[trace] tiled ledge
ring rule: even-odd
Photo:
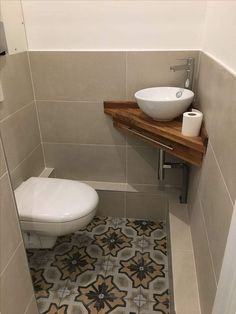
[[[173,284],[175,307],[176,314],[201,314],[199,299],[197,279],[193,248],[187,208],[187,205],[179,204],[177,197],[170,197],[169,202],[169,212],[170,230],[171,252],[173,279]]]
[[[126,192],[137,192],[146,193],[144,192],[155,194],[159,194],[163,196],[169,196],[174,197],[181,191],[177,187],[169,185],[165,185],[141,184],[135,184],[119,182],[115,182],[95,181],[81,181],[89,185],[95,189],[99,191],[105,191]],[[39,176],[42,177],[56,177],[55,169],[53,168],[45,168]]]

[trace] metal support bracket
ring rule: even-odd
[[[189,166],[185,163],[166,163],[165,160],[165,153],[161,148],[159,151],[159,155],[158,174],[158,179],[161,181],[163,181],[165,177],[165,170],[167,169],[171,169],[178,168],[182,169],[182,183],[181,188],[180,203],[184,203],[183,204],[187,203],[188,190],[189,180]]]

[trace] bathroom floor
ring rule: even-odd
[[[146,220],[104,217],[95,217],[91,223],[85,229],[68,236],[60,237],[52,250],[27,250],[30,267],[40,314],[104,314],[108,313],[117,314],[169,314],[168,273],[167,246],[165,226],[164,222],[157,223]]]

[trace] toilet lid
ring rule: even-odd
[[[65,222],[75,220],[87,215],[95,209],[98,203],[98,196],[95,190],[88,185],[78,181],[60,179],[50,178],[31,177],[20,185],[15,191],[15,195],[19,213],[20,220],[43,222]]]

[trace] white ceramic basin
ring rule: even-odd
[[[135,93],[135,97],[138,104],[139,108],[143,111],[149,116],[158,121],[165,121],[172,120],[180,115],[187,110],[193,100],[194,94],[191,90],[175,87],[152,87],[154,88],[149,88],[141,90]]]

